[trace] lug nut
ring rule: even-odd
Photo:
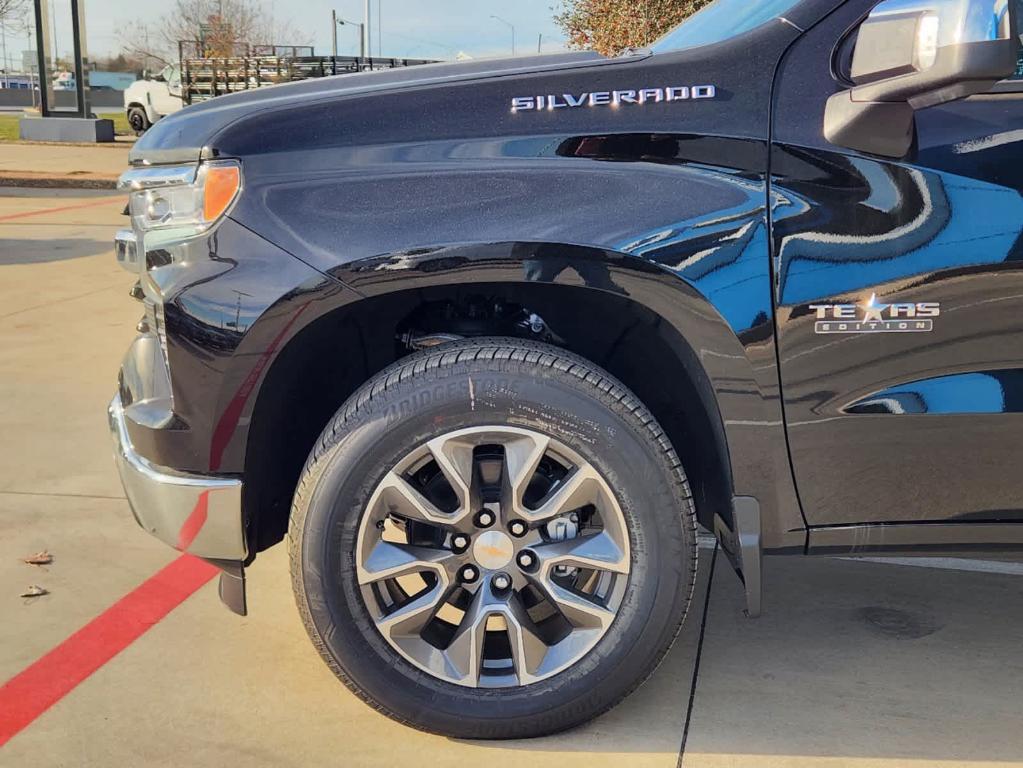
[[[465,583],[472,583],[478,578],[479,574],[476,568],[471,565],[464,565],[459,573],[460,580]]]
[[[505,574],[501,573],[493,576],[493,585],[496,590],[504,590],[511,586],[511,579]]]
[[[458,534],[452,538],[452,547],[457,552],[463,552],[469,547],[469,539],[466,535]]]
[[[517,537],[524,536],[528,530],[528,526],[523,521],[517,520],[511,522],[509,525],[509,530],[511,534]]]
[[[479,527],[489,527],[494,523],[495,517],[493,513],[488,510],[483,510],[476,515],[476,525]]]
[[[517,557],[517,562],[520,567],[527,570],[533,568],[537,561],[535,555],[531,552],[527,550],[522,550]]]

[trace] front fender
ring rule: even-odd
[[[731,469],[733,494],[758,498],[763,509],[765,547],[802,547],[803,525],[789,472],[774,366],[773,335],[768,324],[738,336],[711,299],[692,283],[644,259],[621,253],[559,243],[504,242],[449,244],[378,256],[351,263],[338,276],[345,282],[330,281],[291,293],[253,323],[230,371],[231,391],[249,394],[257,387],[287,344],[320,319],[340,310],[358,313],[363,302],[371,315],[374,301],[395,294],[445,286],[478,286],[482,293],[497,285],[513,296],[515,286],[554,285],[616,295],[643,306],[658,318],[657,329],[689,372],[718,428]],[[234,431],[224,435],[232,465],[243,460],[247,426],[256,398],[245,396],[238,411],[228,415],[232,399],[228,399],[221,419],[235,426]],[[556,305],[537,308],[541,315],[558,312]]]
[[[710,384],[728,446],[735,494],[758,498],[763,512],[765,546],[801,546],[804,526],[792,484],[779,397],[767,221],[766,143],[761,140],[665,133],[559,134],[439,138],[427,141],[348,145],[256,154],[242,158],[247,187],[232,215],[256,232],[367,298],[434,285],[549,282],[620,293],[652,310],[691,348]]]

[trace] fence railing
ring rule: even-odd
[[[185,58],[181,59],[182,97],[186,104],[204,101],[217,96],[281,83],[335,75],[436,63],[430,60],[373,57],[321,56],[242,55],[244,56]],[[260,46],[251,46],[249,51],[257,50]]]

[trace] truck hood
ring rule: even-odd
[[[294,109],[316,102],[346,96],[379,92],[388,93],[451,83],[605,65],[616,62],[594,52],[576,52],[562,54],[422,65],[354,74],[347,74],[276,85],[226,95],[188,107],[159,121],[137,141],[129,155],[132,165],[191,162],[216,156],[211,142],[218,133],[230,124],[255,112],[273,109]],[[643,58],[644,54],[637,54],[633,59]]]

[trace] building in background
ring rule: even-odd
[[[92,70],[89,74],[89,84],[91,89],[110,89],[120,91],[124,90],[138,79],[137,74],[133,72]]]

